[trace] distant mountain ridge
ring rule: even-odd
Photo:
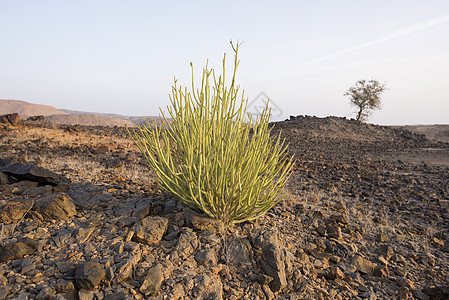
[[[75,124],[95,126],[131,126],[135,123],[141,123],[147,120],[159,120],[162,118],[155,116],[125,116],[117,114],[101,113],[78,111],[63,109],[58,109],[52,106],[31,103],[21,100],[0,100],[0,115],[16,113],[23,119],[33,116],[43,116],[48,120],[54,123],[75,125]]]
[[[0,100],[0,115],[15,113],[17,113],[23,118],[27,118],[31,116],[35,116],[40,115],[44,116],[57,115],[63,115],[67,114],[67,113],[48,105],[35,104],[20,100]]]

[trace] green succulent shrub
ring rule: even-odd
[[[247,103],[242,92],[239,97],[239,86],[235,85],[236,71],[239,63],[238,58],[239,44],[230,43],[235,54],[233,74],[229,88],[225,86],[225,76],[226,54],[223,60],[223,74],[216,78],[214,69],[209,69],[207,65],[203,70],[200,90],[195,88],[192,63],[192,91],[177,85],[176,78],[170,95],[171,105],[167,109],[170,116],[168,119],[162,110],[163,122],[136,126],[135,130],[129,130],[130,135],[158,177],[162,187],[176,196],[180,201],[196,211],[201,211],[213,218],[220,220],[225,226],[255,219],[264,214],[282,198],[284,186],[291,174],[293,162],[287,155],[287,147],[278,135],[275,139],[270,136],[269,120],[270,112],[267,105],[260,116],[255,121],[247,111]]]

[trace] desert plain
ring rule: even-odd
[[[272,123],[272,134],[280,133],[289,145],[289,154],[294,156],[295,168],[286,188],[286,197],[261,218],[222,230],[217,222],[186,208],[170,194],[161,190],[153,173],[123,127],[67,125],[56,124],[42,118],[10,120],[0,135],[0,299],[371,299],[449,299],[449,128],[399,127],[379,126],[336,117],[293,116],[284,121]]]

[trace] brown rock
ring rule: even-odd
[[[238,266],[250,263],[251,245],[248,239],[244,238],[237,238],[231,242],[228,249],[228,253],[229,261],[230,263]]]
[[[196,284],[193,290],[195,299],[216,299],[218,300],[223,299],[223,286],[219,276],[217,275],[198,275],[194,280]]]
[[[85,263],[77,270],[75,278],[78,285],[80,289],[83,289],[91,291],[94,290],[105,276],[106,272],[98,262],[94,260],[90,260]]]
[[[339,267],[335,267],[333,266],[329,268],[326,277],[327,279],[334,280],[338,278],[339,279],[343,279],[347,276],[343,273]]]
[[[57,194],[52,194],[40,199],[35,203],[34,210],[46,219],[53,220],[64,220],[70,218],[76,214],[76,210],[75,205],[73,201],[69,196],[64,193],[55,193]]]
[[[389,245],[380,245],[378,249],[377,248],[377,253],[381,255],[387,260],[388,260],[393,256],[394,252],[393,248]]]
[[[38,250],[38,242],[30,239],[26,238],[21,241],[16,242],[8,244],[4,246],[0,246],[0,262],[3,262],[11,260],[20,259],[27,255],[30,255],[34,253]]]
[[[186,219],[186,224],[189,226],[193,227],[193,228],[201,231],[218,232],[222,229],[222,224],[219,220],[211,218],[205,214],[200,214],[188,208],[184,208],[184,215]]]
[[[268,275],[274,279],[270,284],[270,286],[273,292],[278,292],[287,285],[284,260],[282,249],[278,245],[270,244],[265,246],[262,253],[261,264],[267,275]]]
[[[178,242],[175,248],[175,250],[180,257],[184,259],[188,257],[197,249],[199,244],[198,239],[198,238],[196,234],[197,233],[187,230],[181,234],[178,240]]]
[[[41,184],[48,184],[54,186],[58,185],[61,180],[61,176],[49,170],[39,167],[35,165],[30,165],[19,163],[11,163],[4,167],[1,171],[14,177],[21,180],[28,180],[40,183]]]
[[[10,179],[8,175],[2,172],[0,172],[0,185],[5,185],[10,183]]]
[[[196,260],[198,264],[207,265],[205,266],[216,265],[217,263],[217,259],[215,251],[213,248],[199,250],[195,256],[195,260]]]
[[[6,223],[4,224],[14,223],[22,219],[22,218],[27,211],[32,207],[33,203],[32,202],[28,203],[15,201],[14,202],[10,202],[1,208],[0,215],[0,223]]]
[[[327,232],[329,237],[332,238],[339,240],[343,239],[342,238],[342,234],[341,227],[335,224],[329,224],[327,227]]]
[[[8,114],[0,116],[0,124],[2,124],[8,127],[11,126],[18,126],[20,123],[20,117],[18,113],[14,113],[12,114]]]
[[[152,293],[155,293],[159,291],[163,281],[162,266],[161,264],[157,264],[157,265],[153,267],[149,270],[147,275],[144,280],[144,281],[140,287],[140,292],[146,296]]]
[[[373,275],[378,277],[385,278],[389,279],[389,271],[387,266],[385,265],[380,265],[376,266],[373,272]]]
[[[133,239],[137,242],[143,243],[149,245],[157,243],[161,240],[167,229],[168,225],[168,219],[163,217],[153,216],[149,216],[136,223],[133,227],[134,233]]]
[[[358,255],[355,255],[350,263],[360,272],[364,274],[371,275],[372,275],[375,267],[375,264],[368,260]]]

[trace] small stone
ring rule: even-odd
[[[58,279],[58,280],[55,287],[56,292],[61,293],[66,293],[73,292],[75,291],[75,287],[73,282],[62,279]]]
[[[267,300],[274,300],[275,298],[275,297],[274,293],[273,293],[268,285],[262,285],[262,289],[264,293]]]
[[[2,172],[0,172],[0,185],[5,185],[10,183],[11,182],[10,179],[8,175]]]
[[[202,299],[216,299],[218,300],[223,298],[223,285],[218,275],[211,275],[213,276],[205,275],[196,276],[194,281],[196,282],[194,289],[193,287],[193,291],[195,298]]]
[[[244,238],[237,238],[231,242],[229,246],[228,251],[229,262],[237,266],[248,264],[252,261],[250,259],[251,249],[251,245],[248,239]]]
[[[195,260],[196,260],[198,264],[207,265],[205,266],[216,265],[217,263],[217,259],[215,251],[213,248],[199,250],[195,256]]]
[[[36,300],[45,300],[50,299],[50,298],[54,293],[54,289],[50,287],[46,286],[47,287],[42,288],[36,297]]]
[[[329,237],[332,238],[339,240],[343,239],[342,238],[342,234],[341,227],[337,225],[328,225],[327,228],[327,232]]]
[[[426,266],[431,267],[435,266],[435,257],[431,254],[427,252],[420,256],[420,263]]]
[[[436,248],[443,249],[444,247],[444,241],[441,240],[435,237],[432,239],[432,243]]]
[[[32,202],[27,203],[25,202],[14,201],[8,203],[0,209],[0,223],[4,223],[6,224],[11,223],[15,223],[22,219],[22,218],[26,212],[30,210],[32,208],[33,204]]]
[[[152,293],[154,293],[158,292],[161,286],[163,279],[162,270],[162,266],[161,264],[157,264],[157,265],[153,267],[148,271],[148,274],[145,278],[139,290],[142,293],[146,296]]]
[[[116,271],[114,274],[115,280],[118,282],[123,282],[128,281],[133,279],[133,270],[138,262],[140,261],[141,257],[141,252],[131,255],[129,258],[122,261],[118,264],[116,266]]]
[[[154,216],[149,216],[136,223],[133,227],[134,233],[133,240],[149,245],[157,243],[161,240],[166,231],[168,227],[168,219],[162,217]]]
[[[278,292],[287,285],[285,270],[284,257],[282,256],[282,252],[280,247],[276,245],[271,244],[264,247],[262,255],[261,262],[262,266],[266,273],[274,279],[271,283],[270,286],[273,292]]]
[[[91,291],[94,290],[105,276],[106,273],[99,263],[95,260],[91,260],[83,264],[77,271],[75,277],[76,282],[80,289],[83,289]]]
[[[403,286],[399,289],[398,294],[398,299],[400,300],[404,300],[413,299],[413,296],[409,289],[405,286]]]
[[[78,293],[79,300],[93,300],[94,298],[94,292],[89,290],[80,289]]]
[[[389,276],[389,271],[387,266],[385,265],[380,265],[376,266],[373,272],[373,275],[382,278],[386,278],[388,279],[390,275]]]
[[[400,287],[404,287],[404,286],[411,290],[415,290],[415,284],[410,280],[404,277],[397,277],[396,280],[397,285]]]
[[[172,289],[171,294],[169,299],[174,299],[172,300],[178,299],[182,299],[185,295],[185,291],[183,286],[181,283],[176,283]]]
[[[0,300],[6,299],[6,298],[10,291],[11,287],[9,286],[2,286],[4,287],[0,287]]]
[[[389,241],[388,237],[386,233],[382,231],[383,232],[381,232],[377,235],[376,240],[378,242],[387,242]]]
[[[6,285],[8,281],[7,278],[2,275],[0,275],[0,286],[2,285]]]
[[[375,264],[374,264],[370,261],[358,255],[355,255],[350,263],[360,272],[364,274],[371,275],[373,274],[373,271],[375,267]]]
[[[95,229],[94,227],[89,227],[91,228],[81,228],[77,229],[74,233],[74,235],[76,238],[77,244],[82,244],[88,241]]]
[[[184,259],[188,257],[198,248],[199,244],[198,238],[195,232],[194,232],[187,230],[181,234],[178,240],[178,242],[175,248],[175,250],[178,256]]]
[[[346,276],[340,268],[338,267],[332,266],[334,267],[330,267],[326,275],[326,278],[331,280],[340,279],[344,279]]]

